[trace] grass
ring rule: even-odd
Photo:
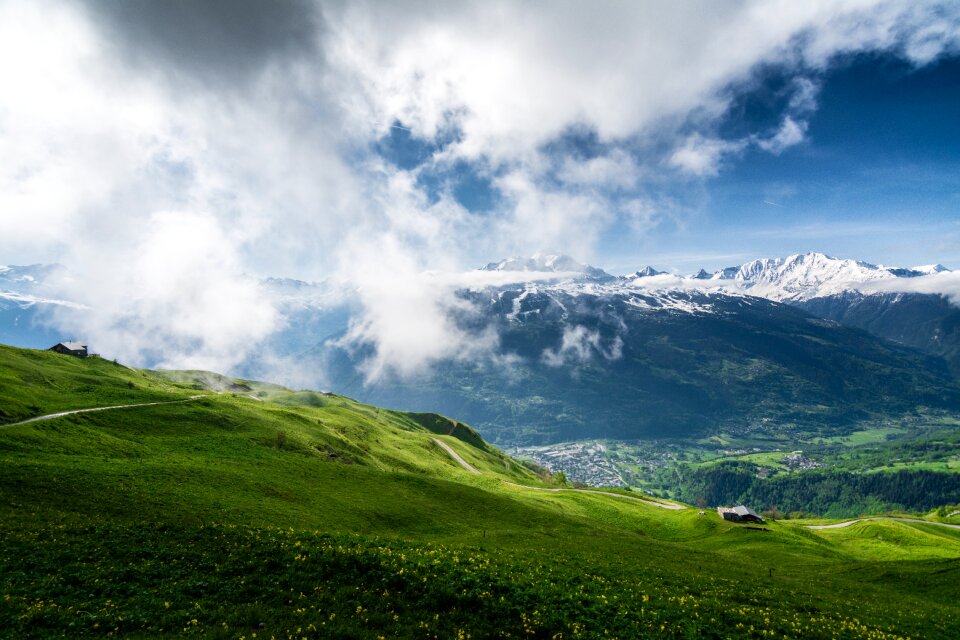
[[[932,526],[879,523],[815,532],[797,523],[768,523],[765,531],[737,526],[691,508],[676,512],[595,493],[549,492],[507,485],[503,481],[542,487],[536,476],[483,441],[472,429],[444,416],[387,411],[334,396],[187,372],[158,374],[130,370],[108,363],[0,347],[0,399],[15,398],[6,408],[22,417],[90,405],[95,396],[115,405],[127,379],[142,380],[126,399],[180,398],[219,386],[221,391],[187,403],[75,415],[27,425],[0,427],[0,621],[0,637],[47,637],[193,635],[201,637],[452,638],[738,637],[949,638],[960,636],[960,610],[954,591],[960,572],[960,537]],[[432,441],[439,437],[483,473],[468,473]],[[105,390],[69,393],[102,376]]]
[[[194,394],[189,388],[171,384],[161,375],[147,371],[136,370],[96,357],[81,359],[46,351],[16,349],[0,345],[0,424],[15,422],[37,415],[81,408],[182,399]]]
[[[892,438],[903,435],[908,431],[900,427],[876,427],[852,432],[848,435],[816,438],[812,440],[812,444],[838,444],[851,447],[885,442]]]

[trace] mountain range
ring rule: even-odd
[[[465,331],[493,328],[499,338],[493,351],[472,358],[443,360],[417,375],[366,380],[362,366],[378,345],[345,342],[346,328],[355,310],[350,297],[327,284],[268,278],[262,285],[289,322],[250,354],[239,374],[256,375],[261,352],[295,357],[307,369],[322,370],[332,389],[365,401],[408,410],[437,410],[470,423],[498,443],[540,443],[591,437],[631,438],[705,435],[719,430],[738,433],[839,433],[870,420],[960,408],[956,375],[960,368],[960,312],[940,290],[948,293],[955,274],[941,265],[897,269],[810,253],[774,259],[762,259],[708,273],[673,275],[650,266],[629,275],[615,276],[566,256],[542,254],[490,263],[480,269],[518,276],[513,284],[464,288],[455,294],[472,312],[451,319]],[[45,293],[44,279],[57,267],[36,266],[0,268],[0,341],[27,346],[45,346],[60,339],[41,320],[47,308],[72,303]]]
[[[862,282],[906,276],[848,260],[839,265],[819,253],[778,261],[760,261],[740,267],[732,278],[715,273],[718,286],[700,286],[701,279],[660,274],[617,277],[563,257],[535,256],[529,260],[512,259],[490,264],[485,270],[558,272],[557,279],[464,290],[458,293],[483,319],[469,318],[470,323],[495,327],[500,340],[494,358],[443,361],[418,377],[367,382],[357,368],[374,347],[344,347],[342,341],[325,342],[311,354],[338,382],[338,390],[371,402],[413,409],[429,406],[472,423],[487,437],[502,444],[538,444],[584,438],[700,437],[717,432],[790,436],[839,433],[884,416],[907,416],[919,409],[950,410],[960,407],[957,383],[943,359],[810,314],[790,304],[754,294],[780,285],[777,297],[793,297],[798,303],[817,298],[812,289],[835,291],[837,279],[858,275]]]

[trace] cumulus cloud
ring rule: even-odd
[[[802,122],[798,122],[789,116],[784,118],[779,129],[774,135],[769,138],[759,140],[757,144],[760,148],[773,154],[778,155],[788,148],[800,143],[804,140],[804,136],[806,128],[806,123]]]
[[[729,141],[713,138],[714,139],[705,138],[697,133],[688,137],[682,146],[673,152],[668,163],[686,173],[696,176],[716,176],[720,171],[721,163],[725,156],[742,151],[746,145],[746,141]]]
[[[497,335],[489,330],[472,331],[462,328],[457,318],[474,312],[469,303],[453,294],[457,287],[456,279],[440,277],[423,270],[422,264],[391,237],[382,235],[375,244],[358,244],[350,253],[350,264],[343,267],[350,270],[350,280],[357,285],[357,294],[364,308],[363,315],[354,319],[340,344],[348,348],[354,345],[373,346],[373,352],[363,366],[368,381],[376,381],[391,374],[410,375],[440,359],[465,359],[477,353],[492,351],[497,341]]]
[[[501,217],[495,232],[509,255],[529,253],[533,242],[541,247],[577,255],[589,255],[592,251],[598,236],[611,217],[606,198],[598,194],[545,187],[524,171],[515,171],[497,180],[496,185],[508,204],[508,213]]]
[[[635,161],[630,155],[619,149],[615,149],[610,154],[582,160],[566,157],[558,172],[558,178],[568,185],[580,185],[596,187],[614,187],[622,189],[628,189],[636,185],[640,177],[640,169]]]
[[[151,361],[164,368],[198,368],[228,370],[242,359],[251,347],[275,330],[281,321],[257,280],[242,276],[240,258],[229,239],[230,233],[212,217],[179,212],[154,213],[143,228],[140,239],[106,257],[86,255],[95,248],[80,249],[77,265],[59,286],[85,302],[85,307],[54,307],[58,324],[75,327],[85,335],[94,337],[91,343],[100,352],[127,362]]]
[[[58,322],[77,323],[91,342],[135,363],[228,368],[285,321],[257,283],[266,275],[350,279],[362,303],[349,337],[378,345],[367,374],[401,371],[497,344],[494,336],[465,334],[444,316],[466,312],[438,273],[458,273],[470,265],[543,248],[590,258],[601,235],[620,222],[640,234],[680,208],[649,192],[665,165],[700,180],[716,174],[748,145],[776,154],[803,140],[806,119],[817,106],[816,76],[841,54],[889,50],[920,66],[960,47],[960,7],[956,3],[856,0],[852,2],[618,3],[546,5],[518,2],[396,3],[392,2],[158,3],[140,0],[118,3],[8,0],[0,8],[0,248],[5,262],[61,261],[76,275],[60,294],[93,310],[85,319],[63,315]],[[745,83],[760,65],[779,65],[798,77],[778,129],[727,141],[715,127],[732,100],[732,86]],[[474,213],[431,181],[431,173],[463,165],[489,181],[491,209]],[[398,168],[377,151],[396,125],[428,151],[418,167]],[[571,132],[586,132],[591,143],[570,151]]]

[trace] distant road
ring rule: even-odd
[[[937,522],[911,518],[891,517],[871,517],[858,519],[827,525],[806,525],[807,529],[818,530],[835,529],[848,527],[861,522],[885,520],[935,525],[956,529],[960,529],[960,524],[953,524]]]
[[[0,427],[9,427],[49,420],[69,415],[91,412],[160,405],[189,402],[206,396],[200,395],[196,395],[186,399],[124,405],[80,409],[62,412],[40,416],[13,423],[0,424]]]
[[[576,492],[594,495],[602,495],[631,500],[658,507],[673,510],[682,510],[686,508],[685,506],[672,503],[665,503],[617,493],[602,491],[579,489],[556,488],[534,487],[505,481],[501,481],[505,484],[520,488],[540,491],[555,492]],[[431,439],[440,446],[456,461],[467,470],[475,474],[481,475],[481,472],[468,463],[447,444],[436,438]]]

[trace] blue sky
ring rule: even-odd
[[[592,260],[619,274],[647,264],[683,272],[734,265],[756,257],[815,251],[880,263],[910,266],[938,261],[960,268],[960,57],[946,56],[921,67],[892,52],[839,56],[825,71],[798,74],[796,69],[774,66],[755,70],[748,81],[730,86],[731,103],[714,127],[721,137],[734,139],[776,127],[790,99],[790,84],[799,76],[816,83],[816,106],[810,109],[803,141],[775,155],[753,147],[725,159],[715,175],[703,179],[663,178],[658,186],[682,207],[677,219],[669,219],[639,234],[617,222],[603,233]],[[457,136],[455,132],[432,142],[418,138],[400,122],[375,144],[375,152],[402,170],[421,171],[418,181],[429,194],[448,187],[460,204],[480,216],[499,207],[498,193],[482,167],[478,172],[468,161],[434,170],[429,161]],[[571,132],[546,146],[546,155],[562,156],[570,151],[584,158],[601,157],[609,148],[589,129]],[[663,149],[639,139],[628,147],[641,165],[661,162]],[[613,198],[631,197],[630,190],[614,190]]]

